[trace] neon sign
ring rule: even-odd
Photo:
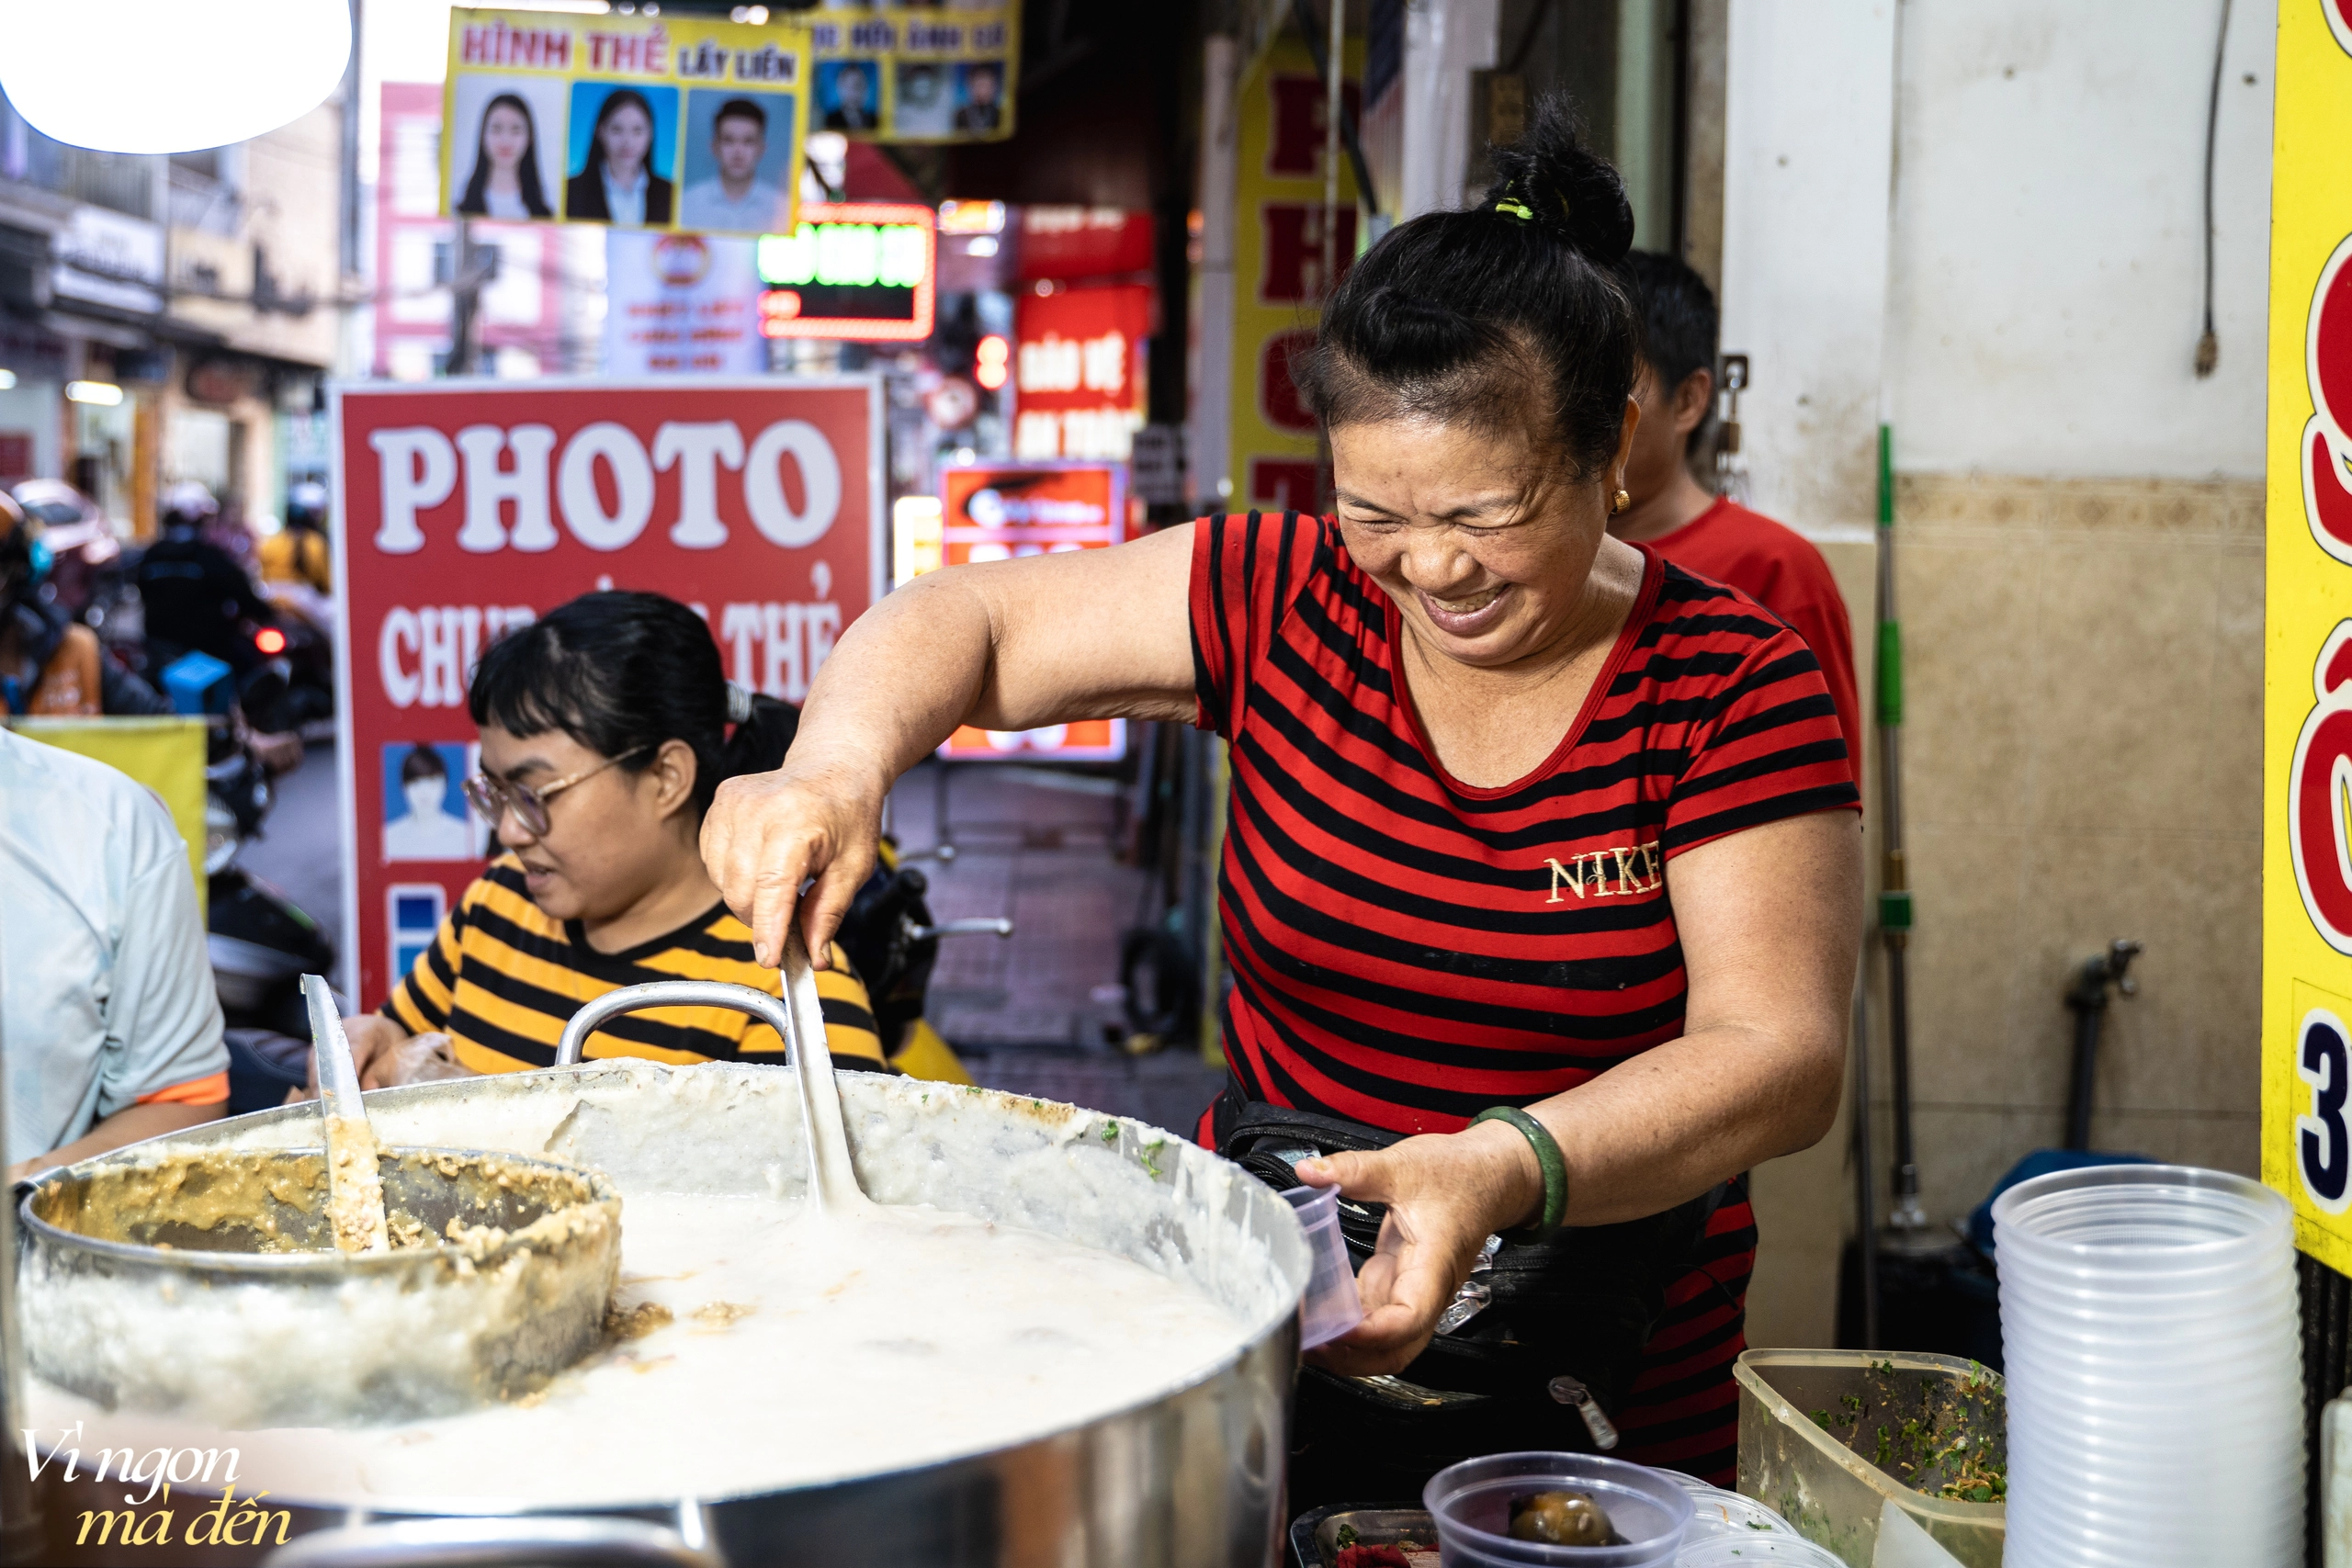
[[[761,237],[755,261],[765,289],[760,299],[760,331],[765,337],[880,341],[920,341],[934,330],[937,212],[927,206],[882,203],[803,204],[796,231]]]

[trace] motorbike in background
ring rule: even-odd
[[[974,1081],[959,1057],[924,1017],[928,988],[942,937],[989,934],[1008,938],[1012,934],[1012,920],[999,917],[935,921],[927,904],[928,880],[920,869],[903,864],[896,841],[887,836],[878,842],[878,863],[844,915],[836,938],[866,985],[885,1056],[903,1074],[926,1079],[968,1084]]]
[[[288,1088],[305,1083],[311,1043],[300,976],[334,973],[337,951],[321,923],[281,889],[237,863],[244,844],[260,837],[275,799],[274,778],[285,761],[278,739],[258,735],[241,706],[242,688],[225,664],[199,652],[184,656],[160,671],[162,683],[180,712],[205,717],[208,725],[205,869],[209,957],[224,1018],[230,1059],[230,1114],[281,1104]]]
[[[52,562],[40,592],[96,634],[106,655],[133,673],[145,674],[143,611],[130,574],[136,553],[126,549],[115,527],[93,502],[66,482],[54,479],[27,479],[8,491],[29,518],[39,525]]]

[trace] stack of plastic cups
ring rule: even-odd
[[[2120,1166],[2062,1172],[2020,1183],[1994,1204],[2007,1400],[2007,1568],[2290,1568],[2302,1561],[2303,1463],[2298,1317],[2290,1206],[2278,1194],[2243,1178],[2183,1167]]]

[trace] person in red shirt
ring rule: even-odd
[[[1713,421],[1718,330],[1717,304],[1704,279],[1677,257],[1635,250],[1622,264],[1644,327],[1643,355],[1634,394],[1642,412],[1625,472],[1631,504],[1608,523],[1612,536],[1645,545],[1670,561],[1738,590],[1766,607],[1802,637],[1814,652],[1828,688],[1858,784],[1863,748],[1850,623],[1845,604],[1820,550],[1798,533],[1701,485],[1690,464]]]

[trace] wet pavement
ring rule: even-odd
[[[342,852],[335,745],[332,741],[306,744],[302,764],[276,782],[277,801],[263,824],[263,837],[247,843],[240,853],[240,863],[253,874],[276,885],[325,928],[340,953],[346,949],[342,897]]]
[[[1131,1057],[1118,1045],[1127,1033],[1118,969],[1122,933],[1155,915],[1146,873],[1114,857],[1125,824],[1116,784],[1044,766],[969,763],[950,769],[946,799],[954,859],[936,860],[940,765],[931,761],[911,772],[894,793],[890,827],[931,881],[934,919],[1009,916],[1016,922],[1013,937],[960,936],[944,940],[930,994],[929,1017],[984,1085],[1137,1118],[1187,1134],[1223,1077],[1183,1042],[1148,1056]],[[279,886],[344,944],[335,750],[317,743],[283,780],[263,837],[243,852],[246,869]]]
[[[933,761],[910,772],[894,793],[890,829],[932,880],[932,911],[937,920],[1007,915],[1015,922],[1013,937],[966,936],[944,939],[930,990],[929,1017],[983,1084],[1129,1116],[1187,1133],[1223,1079],[1185,1041],[1137,1058],[1118,1048],[1127,1032],[1118,957],[1124,932],[1157,916],[1147,873],[1114,857],[1125,828],[1119,786],[1109,779],[1039,766],[980,762],[948,767],[945,796],[954,859],[936,860],[942,765]]]

